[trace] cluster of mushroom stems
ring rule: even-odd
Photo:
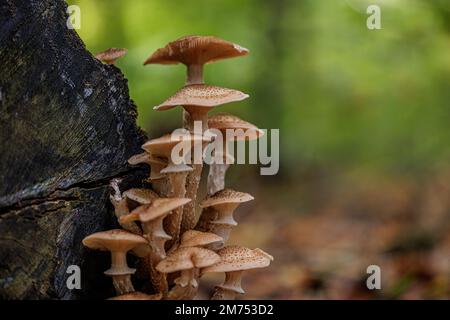
[[[151,188],[135,188],[120,192],[120,180],[115,179],[111,181],[112,192],[110,198],[118,222],[122,228],[94,233],[84,239],[82,244],[91,249],[111,251],[111,268],[104,273],[111,277],[117,296],[111,299],[125,300],[194,299],[197,293],[200,279],[207,272],[225,273],[225,281],[216,287],[211,299],[216,300],[233,299],[244,292],[241,286],[241,277],[244,270],[267,267],[274,258],[262,250],[230,245],[226,246],[230,233],[238,224],[233,215],[239,205],[254,199],[250,194],[225,188],[225,175],[234,158],[228,151],[227,144],[242,140],[258,139],[263,133],[257,127],[233,115],[221,113],[208,117],[208,112],[221,105],[246,99],[249,96],[239,91],[205,84],[203,78],[203,68],[205,64],[223,59],[247,55],[248,50],[230,42],[211,36],[187,36],[174,41],[153,53],[143,64],[184,64],[187,68],[187,79],[185,85],[168,99],[154,108],[157,112],[181,106],[183,110],[181,135],[169,134],[148,141],[142,146],[143,152],[129,159],[129,164],[134,166],[143,164],[150,165],[150,176],[145,180],[151,184]],[[213,159],[209,166],[207,185],[207,197],[199,202],[197,198],[203,166],[203,156],[205,148],[223,138],[219,145],[221,149],[214,149]],[[145,274],[151,286],[142,286],[139,292],[135,290],[132,279],[138,270],[128,267],[127,254],[135,255],[139,259],[138,274]],[[113,64],[116,59],[125,54],[126,49],[110,49],[95,56],[107,64]],[[176,162],[173,156],[174,149],[181,145],[187,152]],[[232,142],[225,139],[228,130],[236,130]],[[195,161],[195,150],[201,150],[201,162]]]

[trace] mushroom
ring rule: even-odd
[[[223,88],[208,86],[201,86],[204,82],[203,77],[203,65],[212,62],[223,59],[247,55],[249,50],[233,43],[211,36],[186,36],[171,42],[163,48],[159,49],[150,56],[143,64],[176,64],[181,63],[187,65],[187,77],[186,86],[173,96],[166,108],[174,107],[177,104],[184,106],[183,117],[183,127],[192,131],[194,128],[194,120],[202,120],[203,130],[207,131],[207,111],[212,107],[224,103],[233,96],[232,101],[238,101],[246,98],[248,96],[238,91]],[[196,222],[195,215],[195,209],[196,197],[202,170],[202,163],[193,165],[193,171],[188,175],[187,179],[186,196],[192,199],[191,203],[183,209],[183,215],[182,230],[188,230],[193,228]],[[164,108],[163,104],[155,108],[160,109]],[[225,98],[220,99],[219,95],[223,95]],[[177,101],[175,101],[179,98],[185,98]],[[170,105],[170,103],[175,103],[175,105]]]
[[[184,110],[188,112],[190,121],[185,128],[196,134],[201,134],[201,132],[194,132],[194,121],[201,121],[203,133],[208,129],[208,122],[207,115],[214,107],[233,102],[241,101],[249,97],[248,95],[243,93],[240,91],[216,86],[201,84],[194,84],[192,85],[186,85],[165,101],[159,105],[155,106],[154,109],[158,111],[162,111],[174,108],[178,106],[183,106]]]
[[[166,179],[165,175],[160,172],[162,169],[168,165],[167,161],[158,157],[156,157],[147,152],[143,152],[143,153],[135,155],[128,160],[128,163],[132,165],[137,165],[143,163],[150,165],[150,175],[149,179],[155,191],[156,191],[161,195],[165,193],[164,186],[165,188],[165,179]]]
[[[127,223],[123,223],[120,221],[120,217],[129,214],[129,209],[126,197],[123,196],[120,191],[119,184],[122,181],[119,179],[112,179],[110,185],[114,191],[114,193],[110,195],[110,200],[114,207],[115,211],[115,215],[118,220],[120,225],[125,229],[133,233],[138,234],[142,234],[141,230],[135,223],[131,222]]]
[[[178,249],[178,248],[193,247],[199,247],[208,248],[209,245],[217,243],[223,243],[223,238],[213,233],[208,232],[204,232],[196,230],[186,230],[182,235],[178,246],[174,246],[170,249],[169,254]]]
[[[220,113],[210,117],[208,120],[208,128],[213,129],[220,130],[224,139],[222,142],[223,151],[215,150],[214,158],[214,162],[210,165],[207,184],[208,194],[211,195],[225,188],[225,178],[226,172],[229,167],[234,161],[233,155],[228,153],[228,143],[236,141],[247,141],[256,139],[264,135],[264,132],[252,124],[233,115],[225,113]],[[233,141],[228,141],[228,133],[231,129],[233,132]],[[218,159],[223,161],[215,161]]]
[[[179,248],[190,247],[204,247],[217,242],[223,242],[223,238],[213,233],[197,231],[198,230],[188,230],[182,235]]]
[[[104,272],[105,274],[113,278],[113,284],[118,295],[134,292],[133,284],[132,286],[130,275],[135,273],[136,269],[129,268],[127,264],[126,255],[128,251],[139,246],[147,246],[147,240],[140,236],[121,229],[116,229],[112,230],[100,232],[92,234],[83,239],[83,244],[88,248],[111,252],[111,268]]]
[[[237,225],[237,223],[233,216],[234,210],[242,203],[250,201],[254,199],[250,194],[236,191],[229,189],[224,189],[205,199],[200,205],[201,208],[210,208],[213,210],[208,210],[202,213],[199,224],[199,229],[204,229],[209,232],[212,232],[222,237],[224,242],[228,240],[231,229]],[[216,250],[221,248],[223,244],[214,244],[210,247]]]
[[[140,221],[144,231],[144,235],[149,241],[154,253],[160,260],[166,257],[164,242],[172,238],[164,231],[163,222],[164,218],[168,215],[175,209],[191,201],[190,199],[184,198],[159,198],[154,200],[149,204],[140,206],[127,215],[120,218],[121,222]]]
[[[156,110],[165,110],[173,108],[180,105],[188,112],[191,120],[186,128],[195,134],[200,134],[208,129],[207,113],[216,106],[231,102],[240,101],[246,99],[248,95],[236,90],[201,84],[187,85],[181,89],[163,103],[153,108]],[[193,170],[187,177],[186,188],[186,196],[194,200],[183,209],[184,225],[183,230],[188,230],[193,228],[196,222],[195,217],[195,203],[203,166],[203,162],[192,164]],[[201,121],[202,125],[202,132],[196,132],[195,128],[194,121]]]
[[[140,292],[132,292],[134,293],[130,293],[114,297],[107,299],[110,300],[161,300],[162,298],[162,294],[159,294],[161,293],[151,295]]]
[[[122,222],[138,221],[137,220],[141,222],[144,232],[144,237],[146,237],[152,249],[148,257],[150,270],[150,276],[155,287],[159,292],[166,293],[168,289],[167,282],[164,275],[158,274],[155,267],[160,261],[166,257],[165,245],[166,241],[172,239],[165,231],[163,225],[163,219],[175,209],[189,202],[191,199],[181,198],[159,198],[151,202],[151,204],[143,205],[132,211],[129,215],[121,217]]]
[[[148,204],[160,197],[153,190],[140,188],[133,188],[124,192],[123,195],[125,198],[138,203],[139,205]]]
[[[189,197],[186,191],[186,178],[193,169],[185,164],[175,164],[172,158],[172,151],[174,147],[181,143],[188,144],[189,150],[195,148],[197,144],[210,142],[211,138],[204,135],[188,134],[179,135],[167,134],[159,138],[150,140],[143,145],[143,149],[154,155],[168,159],[168,166],[160,172],[167,175],[168,185],[165,196],[170,197]],[[184,210],[180,206],[172,216],[168,218],[166,223],[168,233],[172,236],[173,244],[177,241],[179,236],[183,220],[188,221],[195,221],[195,212],[189,210],[190,216],[184,216]],[[191,195],[195,198],[196,194]],[[189,156],[187,154],[182,156]],[[193,224],[196,222],[190,222]]]
[[[171,290],[168,295],[168,299],[176,300],[192,298],[196,294],[198,286],[197,278],[199,268],[210,266],[220,261],[220,257],[214,252],[208,249],[193,247],[186,247],[178,249],[169,255],[156,266],[157,270],[162,273],[171,273],[181,271],[180,277],[176,278],[174,282],[176,285]]]
[[[181,63],[187,66],[187,79],[186,84],[199,84],[204,83],[203,78],[203,65],[212,62],[223,59],[247,55],[249,50],[233,43],[211,36],[186,36],[169,43],[163,48],[156,50],[144,63],[144,65],[151,64],[176,64]]]
[[[224,248],[223,248],[217,252],[221,259],[218,263],[201,270],[201,274],[216,272],[225,272],[225,281],[220,285],[215,287],[215,291],[211,299],[212,300],[234,300],[236,295],[245,293],[241,286],[242,271],[251,269],[262,268],[269,266],[271,261],[273,261],[273,257],[259,248],[252,250],[244,247],[236,246],[229,246]]]
[[[107,64],[114,64],[116,60],[124,56],[127,52],[127,50],[123,48],[110,48],[102,52],[97,53],[94,58],[96,58]]]

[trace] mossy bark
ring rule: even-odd
[[[140,151],[140,145],[144,142],[145,136],[136,125],[136,108],[129,97],[126,79],[117,67],[102,64],[89,53],[75,31],[67,28],[66,3],[61,0],[1,0],[0,6],[0,299],[56,299],[104,298],[115,295],[111,279],[102,275],[109,265],[108,254],[87,251],[80,241],[91,233],[113,227],[115,223],[112,206],[109,202],[109,183],[112,178],[121,177],[130,185],[149,174],[142,169],[133,169],[127,165],[127,159]],[[78,265],[81,269],[81,290],[69,290],[66,285],[69,265]]]

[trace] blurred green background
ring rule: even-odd
[[[309,163],[395,172],[427,170],[448,161],[450,154],[450,3],[445,0],[398,0],[380,1],[348,0],[266,0],[165,1],[133,0],[80,0],[67,2],[81,6],[82,26],[78,32],[90,51],[94,53],[110,47],[124,47],[129,49],[128,56],[117,63],[129,80],[130,93],[139,108],[139,124],[151,134],[179,126],[179,110],[155,113],[151,107],[161,102],[181,86],[185,78],[185,66],[142,66],[143,62],[154,50],[179,37],[190,34],[215,35],[251,49],[249,57],[221,61],[206,67],[206,82],[213,84],[235,88],[250,94],[250,99],[242,103],[226,106],[218,109],[239,115],[263,128],[281,128],[281,160],[285,167],[299,162],[305,165]],[[366,25],[366,3],[380,3],[382,10],[382,30],[367,30]]]

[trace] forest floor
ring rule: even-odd
[[[282,188],[258,184],[247,186],[247,190],[255,190],[255,203],[239,209],[235,215],[240,224],[233,232],[229,243],[261,248],[273,255],[275,259],[269,268],[244,273],[243,288],[247,292],[243,299],[409,299],[450,298],[450,172],[420,181],[376,178],[365,180],[358,177],[357,182],[348,179],[331,187],[285,184]],[[368,275],[366,270],[369,265],[378,265],[381,269],[381,290],[367,290],[366,283]],[[202,282],[199,298],[207,298],[212,287],[221,281],[223,275],[207,275]]]

